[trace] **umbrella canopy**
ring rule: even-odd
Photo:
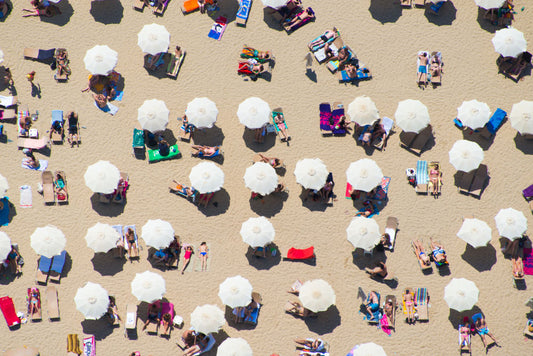
[[[352,185],[353,189],[368,192],[376,187],[382,183],[383,174],[380,168],[374,160],[365,158],[359,160],[355,162],[352,162],[346,172],[347,181]]]
[[[147,245],[153,247],[157,249],[165,248],[169,246],[174,239],[175,232],[172,226],[169,222],[158,219],[156,220],[149,220],[142,228],[142,237]]]
[[[475,0],[476,5],[487,10],[492,9],[496,9],[500,8],[504,4],[506,0]]]
[[[325,185],[329,172],[326,166],[323,161],[317,158],[313,159],[307,159],[298,160],[294,170],[294,174],[296,178],[296,182],[300,184],[307,189],[317,190],[321,189]]]
[[[366,251],[370,251],[379,243],[381,235],[379,231],[379,226],[374,219],[359,216],[353,218],[350,223],[346,230],[347,236],[348,241],[351,242],[354,248],[361,248]]]
[[[85,237],[87,244],[87,246],[94,250],[94,252],[102,252],[104,253],[117,246],[116,245],[118,240],[121,239],[121,236],[114,228],[107,224],[100,223],[96,223],[95,225],[88,229]]]
[[[257,129],[262,127],[268,123],[270,119],[271,110],[267,102],[259,98],[255,97],[250,97],[242,102],[239,106],[237,111],[237,115],[241,123],[250,129]]]
[[[224,313],[218,306],[206,304],[202,306],[197,306],[191,314],[191,326],[194,331],[208,335],[206,334],[217,332],[225,323]]]
[[[4,60],[4,54],[2,50],[0,50],[0,62],[1,64]]]
[[[250,346],[247,341],[241,338],[228,338],[222,342],[219,346],[217,350],[217,356],[252,356],[253,354],[252,350]]]
[[[4,176],[0,174],[0,198],[1,200],[4,196],[5,197],[6,192],[9,188],[9,185],[7,180]]]
[[[356,98],[349,104],[347,113],[350,117],[352,122],[356,122],[358,124],[362,126],[367,125],[372,125],[375,121],[379,119],[379,113],[377,108],[375,104],[370,97],[366,96],[360,96]]]
[[[460,229],[457,233],[457,236],[475,248],[487,245],[490,241],[492,237],[491,235],[492,231],[486,222],[478,219],[472,218],[468,218],[464,220],[462,225]]]
[[[34,232],[30,238],[31,242],[31,246],[38,255],[44,256],[50,258],[54,256],[59,255],[65,248],[66,240],[64,233],[56,227],[51,225],[46,225],[48,226],[36,228]]]
[[[11,241],[8,235],[4,232],[0,231],[0,261],[4,261],[8,256],[11,251],[12,247],[11,245]]]
[[[201,162],[192,168],[189,177],[192,187],[196,189],[201,194],[215,192],[221,189],[224,183],[224,172],[217,165],[212,162]]]
[[[212,128],[217,119],[218,113],[218,109],[215,103],[209,99],[205,97],[199,97],[201,98],[196,98],[189,102],[185,111],[185,113],[190,124],[191,124],[197,128]]]
[[[471,310],[478,300],[479,294],[479,290],[474,282],[471,281],[464,278],[453,278],[448,284],[445,288],[444,293],[444,299],[450,308],[456,310],[460,312],[467,310]]]
[[[430,122],[430,118],[429,113],[427,108],[424,104],[417,100],[408,99],[398,103],[397,109],[395,113],[396,124],[405,132],[411,132],[418,133],[422,130],[427,127]]]
[[[279,9],[287,4],[289,0],[262,0],[262,2],[265,7],[269,7],[275,9]]]
[[[522,134],[533,134],[533,101],[528,101],[522,100],[521,102],[513,105],[509,118],[511,123],[512,127]]]
[[[494,46],[496,52],[500,53],[504,57],[516,57],[527,50],[527,42],[525,38],[523,33],[514,28],[505,28],[495,32],[492,42]]]
[[[218,295],[224,305],[225,304],[231,308],[244,307],[248,305],[252,300],[252,296],[251,298],[253,288],[249,281],[245,278],[239,275],[238,276],[230,277],[226,278],[226,280],[220,284],[219,289]]]
[[[369,343],[364,343],[356,346],[346,355],[349,356],[387,356],[384,350],[381,346],[371,342]]]
[[[531,297],[525,302],[525,306],[527,306],[533,309],[533,297]]]
[[[91,74],[96,75],[107,75],[114,69],[117,64],[118,60],[118,53],[110,48],[106,45],[97,45],[86,52],[84,59],[85,67]]]
[[[166,291],[165,281],[161,275],[148,271],[141,273],[137,273],[135,277],[131,283],[131,291],[134,296],[140,301],[151,303],[162,298]]]
[[[509,239],[512,240],[519,238],[526,232],[527,228],[527,219],[521,211],[516,210],[512,208],[505,209],[501,209],[495,217],[496,226],[500,235]]]
[[[278,178],[277,174],[275,170],[270,164],[263,162],[256,162],[251,166],[246,169],[244,177],[245,185],[248,188],[253,192],[263,195],[267,195],[271,193],[275,190],[278,185]]]
[[[471,100],[469,101],[463,101],[462,105],[457,109],[458,113],[458,119],[465,125],[473,129],[482,128],[489,121],[491,112],[489,107],[486,103],[480,102],[476,100]]]
[[[170,34],[164,26],[157,24],[154,23],[144,26],[138,34],[138,45],[143,52],[153,55],[168,51],[170,40]]]
[[[145,100],[143,104],[138,108],[138,120],[144,130],[147,130],[153,133],[160,131],[164,131],[168,124],[169,111],[164,101],[155,99]]]
[[[95,320],[100,318],[107,312],[109,305],[109,296],[107,291],[99,284],[87,282],[85,286],[78,289],[74,299],[77,310],[81,312],[85,317],[87,319]]]
[[[449,152],[449,161],[456,169],[460,171],[469,172],[473,170],[478,168],[484,157],[484,153],[482,149],[476,142],[465,140],[457,140],[454,144]]]
[[[95,193],[110,194],[114,192],[118,185],[120,178],[120,172],[117,167],[112,164],[108,161],[103,161],[101,160],[90,166],[87,169],[84,176],[86,186],[90,189]]]
[[[316,313],[317,312],[326,311],[330,306],[335,304],[336,300],[336,296],[334,291],[330,284],[321,279],[315,279],[317,280],[307,281],[300,287],[299,298],[301,300],[303,307]]]
[[[263,217],[259,217],[255,218],[250,218],[246,221],[242,223],[240,233],[244,242],[248,244],[253,248],[259,247],[263,247],[269,244],[273,241],[275,236],[275,232],[274,228],[272,224],[267,218]]]

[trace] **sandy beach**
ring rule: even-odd
[[[19,247],[25,263],[21,277],[0,277],[0,296],[12,296],[17,311],[26,311],[26,289],[34,285],[38,258],[29,243],[34,229],[51,223],[61,229],[67,237],[67,262],[58,289],[61,320],[50,322],[44,313],[42,322],[28,323],[13,331],[0,321],[0,352],[21,345],[37,346],[43,356],[65,355],[67,334],[95,335],[97,356],[125,356],[139,350],[142,356],[182,355],[176,343],[184,329],[174,329],[169,340],[140,331],[146,316],[146,304],[139,309],[138,340],[124,338],[124,326],[112,328],[102,322],[86,321],[73,302],[77,290],[89,281],[101,284],[116,299],[120,315],[124,315],[127,303],[138,304],[129,286],[136,273],[152,270],[166,279],[166,296],[189,328],[190,314],[197,305],[214,304],[225,310],[217,294],[219,286],[227,277],[240,275],[248,279],[264,301],[257,327],[238,327],[228,322],[216,336],[218,346],[226,337],[246,338],[255,355],[293,355],[295,338],[318,336],[330,344],[330,355],[346,355],[357,343],[374,342],[382,346],[388,355],[452,355],[458,353],[458,322],[481,310],[501,347],[490,347],[489,355],[529,354],[533,342],[523,336],[533,278],[525,276],[526,290],[514,288],[510,259],[503,255],[494,217],[500,209],[511,207],[523,212],[533,227],[533,217],[521,190],[532,184],[533,141],[522,140],[507,120],[491,141],[481,141],[490,175],[488,185],[479,199],[459,193],[454,183],[455,168],[449,163],[448,150],[464,135],[452,122],[462,101],[474,99],[487,103],[493,113],[499,107],[509,113],[514,103],[532,99],[533,80],[529,74],[517,83],[498,73],[492,39],[495,28],[478,17],[478,9],[473,0],[455,0],[435,16],[422,9],[401,9],[398,0],[303,0],[303,5],[313,7],[317,19],[290,34],[267,25],[261,1],[254,0],[246,28],[235,26],[236,0],[220,0],[220,14],[182,14],[178,0],[171,0],[163,17],[155,17],[148,8],[141,13],[132,9],[131,1],[107,0],[100,2],[62,0],[58,5],[63,14],[49,19],[21,18],[22,9],[30,6],[28,1],[13,1],[13,10],[0,25],[4,65],[11,68],[21,110],[40,111],[35,126],[43,134],[50,128],[51,110],[77,111],[82,128],[80,148],[53,144],[49,157],[37,152],[36,158],[48,160],[49,171],[62,170],[67,174],[70,200],[68,205],[45,206],[37,188],[41,173],[21,168],[22,152],[16,147],[17,123],[3,123],[9,142],[0,144],[0,173],[7,178],[10,186],[7,195],[17,211],[9,225],[1,228]],[[399,100],[418,99],[428,107],[435,136],[420,158],[399,146],[399,127],[390,135],[385,151],[365,151],[350,134],[343,137],[323,137],[319,128],[319,103],[340,101],[346,106],[358,95],[371,96],[381,115],[393,118]],[[88,228],[99,222],[115,225],[136,224],[138,232],[150,218],[170,221],[180,240],[197,246],[204,240],[210,247],[208,271],[180,274],[177,270],[160,271],[147,262],[148,249],[142,240],[139,262],[96,257],[84,239]],[[356,210],[352,201],[344,198],[348,164],[362,158],[373,158],[391,180],[387,201],[375,219],[383,232],[387,217],[396,216],[400,222],[394,251],[365,256],[347,241],[345,231]],[[396,296],[399,301],[405,287],[426,287],[430,297],[429,322],[405,323],[400,307],[395,332],[390,336],[363,320],[357,288]],[[336,76],[314,61],[315,82],[306,75],[307,43],[335,25],[345,41],[372,72],[373,78],[355,85],[339,84]],[[177,142],[182,158],[150,164],[132,156],[132,130],[139,127],[136,110],[146,99],[163,99],[170,111],[170,121],[165,136],[170,143]],[[113,102],[119,109],[114,117],[97,109],[90,94],[82,92],[89,74],[82,61],[87,50],[102,43],[119,52],[117,70],[124,78],[124,100]],[[189,185],[189,171],[202,160],[189,155],[192,143],[223,146],[223,159],[215,161],[225,172],[225,183],[207,208],[201,208],[168,191],[172,178]],[[143,68],[143,53],[137,45],[137,34],[144,24],[163,24],[171,34],[171,47],[179,45],[188,52],[177,80],[155,76]],[[252,95],[267,101],[271,108],[282,107],[292,139],[289,145],[268,134],[263,144],[257,144],[235,115],[239,104]],[[295,299],[286,292],[297,278],[303,281],[319,278],[328,281],[336,293],[336,305],[314,319],[305,321],[283,312],[286,301]],[[285,160],[286,169],[281,179],[290,191],[284,198],[268,197],[263,201],[252,201],[242,176],[258,152]],[[99,160],[108,160],[130,176],[126,205],[100,205],[84,182],[86,168]],[[334,175],[336,200],[332,206],[305,201],[292,173],[298,159],[320,157]],[[190,144],[178,139],[179,118],[191,99],[206,96],[215,102],[220,112],[215,127],[198,132]],[[239,233],[243,221],[258,216],[268,217],[276,229],[277,256],[261,260],[251,257]],[[405,178],[405,168],[415,167],[418,159],[441,162],[444,181],[440,198],[416,194]],[[236,73],[239,54],[244,44],[272,52],[276,59],[270,80],[245,80]],[[411,239],[423,239],[427,245],[431,237],[444,243],[451,272],[423,275],[411,249]],[[24,47],[42,48],[67,48],[72,74],[67,83],[57,83],[48,65],[23,59]],[[450,310],[443,298],[444,288],[452,278],[466,278],[475,282],[480,291],[475,310],[461,313]],[[419,50],[441,51],[444,63],[442,87],[421,89],[416,85],[416,55]],[[490,224],[493,239],[487,247],[473,249],[456,236],[464,216],[472,215]],[[526,0],[515,0],[515,27],[533,42],[532,8]],[[398,281],[394,287],[371,280],[363,268],[383,259]],[[302,248],[315,247],[316,265],[282,260],[290,247]],[[206,37],[217,15],[225,15],[230,21],[220,42]],[[33,207],[21,209],[19,186],[32,186]],[[25,75],[33,70],[40,94],[33,96]],[[486,353],[479,336],[472,337],[472,354],[479,355]],[[8,89],[2,86],[0,95],[8,95]],[[206,355],[216,355],[216,347]]]

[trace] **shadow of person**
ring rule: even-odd
[[[36,97],[40,99],[41,97],[41,91],[40,84],[34,84],[32,81],[31,86],[31,95],[32,97]]]
[[[368,10],[373,18],[382,24],[389,23],[393,23],[397,21],[401,17],[402,13],[402,9],[397,2],[392,1],[388,0],[371,0],[370,5]]]
[[[497,261],[496,252],[495,248],[490,244],[486,246],[482,247],[474,248],[468,244],[467,244],[464,252],[461,256],[463,260],[467,262],[479,272],[485,271],[489,271],[496,262]]]
[[[306,71],[306,75],[312,82],[317,83],[317,76],[316,72],[312,69],[311,68],[307,68]]]
[[[119,24],[123,17],[124,8],[119,0],[107,0],[103,1],[92,1],[91,4],[90,14],[92,15],[95,21],[108,25],[109,24]]]

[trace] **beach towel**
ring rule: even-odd
[[[83,339],[83,356],[96,356],[95,341],[95,336],[91,336]]]
[[[115,96],[110,100],[118,101],[122,101],[124,93],[124,91],[120,91],[118,90],[116,85],[111,86],[115,89]],[[162,55],[161,57],[163,57]]]
[[[9,197],[5,197],[1,199],[0,200],[2,206],[0,210],[0,226],[8,226],[9,220],[9,215],[10,211],[9,204]]]
[[[501,126],[507,114],[504,110],[498,108],[491,117],[486,126],[488,130],[491,134],[495,135],[497,131]]]
[[[48,165],[48,161],[46,160],[39,160],[39,166],[38,168],[34,168],[29,165],[29,159],[28,157],[24,157],[22,160],[21,167],[24,168],[32,170],[41,171],[43,171],[47,169]]]
[[[214,24],[212,25],[211,29],[208,34],[208,38],[209,37],[216,40],[221,40],[223,34],[226,28],[227,24],[227,20],[224,16],[219,16],[216,20]]]
[[[388,318],[384,315],[383,316],[380,320],[380,324],[382,331],[386,333],[389,336],[391,336],[392,330],[391,332],[391,328],[388,322]]]
[[[344,117],[344,108],[342,107],[340,108],[335,109],[331,112],[333,124],[331,128],[334,135],[342,135],[346,134],[346,130],[344,128],[340,129],[335,128],[335,126],[340,120],[343,115]]]
[[[119,108],[108,102],[106,106],[102,108],[98,106],[96,102],[94,102],[94,105],[99,109],[104,112],[111,114],[109,115],[114,115],[118,112]]]
[[[533,185],[530,185],[530,186],[522,191],[523,193],[524,198],[528,199],[533,197]]]
[[[370,204],[372,205],[373,210],[372,214],[371,214],[367,217],[370,218],[376,215],[379,215],[380,212],[377,205],[375,203],[371,202]],[[363,207],[357,211],[360,213],[362,213],[366,211],[366,207]]]
[[[377,188],[376,193],[369,199],[383,200],[387,198],[388,190],[390,184],[391,178],[392,177],[383,177],[382,180],[381,185]]]
[[[0,106],[6,107],[13,106],[15,103],[16,105],[17,100],[15,96],[6,96],[0,95]]]
[[[194,245],[187,243],[183,243],[182,246],[182,252],[179,259],[177,268],[180,272],[181,271],[185,262],[184,256],[185,254],[185,249],[187,246],[191,246],[193,250],[193,254],[192,254],[188,265],[184,271],[184,273],[191,272],[195,271],[195,260],[196,248]],[[209,262],[209,257],[208,260]]]
[[[428,184],[429,179],[427,161],[425,161],[419,160],[418,162],[417,160],[416,177],[416,183],[419,184]]]
[[[524,273],[527,275],[533,275],[533,249],[531,248],[524,248],[523,251],[524,256],[523,260],[524,268]]]
[[[330,119],[332,115],[331,109],[331,105],[328,103],[323,103],[319,105],[320,117],[320,129],[323,130],[327,131],[331,131]]]
[[[202,272],[202,267],[200,257],[200,253],[197,249],[193,255],[192,254],[192,259],[196,258],[197,260],[194,265],[194,270],[198,272]],[[207,245],[208,251],[207,256],[206,271],[210,270],[210,268],[212,257],[212,252],[211,247],[208,243]]]
[[[23,185],[22,187],[21,185],[19,189],[20,193],[20,207],[23,208],[31,208],[32,206],[32,189],[31,187],[27,185]]]
[[[236,17],[242,21],[237,22],[240,25],[245,26],[247,20],[249,16],[250,9],[252,2],[252,0],[240,0],[239,8]]]

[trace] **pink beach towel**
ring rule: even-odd
[[[533,249],[531,248],[524,248],[523,253],[524,251],[523,265],[524,263],[524,273],[527,275],[533,275]]]
[[[386,334],[390,336],[391,334],[391,329],[389,326],[388,320],[386,316],[385,315],[381,318],[380,322],[381,328]]]

